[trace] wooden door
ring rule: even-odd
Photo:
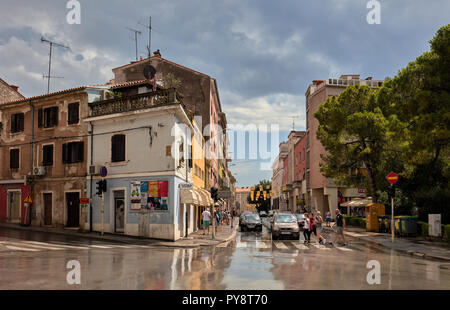
[[[79,205],[79,201],[80,195],[77,191],[77,193],[66,193],[67,213],[67,227],[79,227],[79,222],[80,218],[79,213],[80,210]]]
[[[52,193],[45,193],[43,194],[44,210],[44,225],[52,225]]]

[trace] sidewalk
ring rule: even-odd
[[[0,228],[24,231],[43,233],[54,234],[78,238],[83,238],[93,240],[108,241],[122,243],[129,243],[146,245],[167,247],[190,248],[194,248],[202,246],[213,246],[229,240],[235,237],[237,229],[237,221],[233,229],[229,225],[219,226],[215,240],[212,240],[211,235],[205,236],[201,230],[193,233],[187,237],[174,241],[155,239],[106,233],[102,236],[99,232],[80,231],[76,229],[63,229],[33,226],[25,227],[18,224],[0,223]]]
[[[391,234],[371,232],[367,232],[364,228],[351,227],[346,227],[344,234],[346,236],[373,243],[383,247],[421,258],[428,259],[432,259],[444,261],[450,261],[450,242],[431,241],[420,236],[416,237],[399,237],[395,236],[394,243],[392,243]],[[329,233],[333,230],[329,227],[323,227]]]

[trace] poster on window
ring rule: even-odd
[[[131,209],[133,210],[137,210],[141,209],[141,196],[140,192],[141,188],[141,182],[131,182]]]
[[[160,210],[168,210],[168,181],[142,181],[138,182],[132,182],[131,191],[131,208],[134,210],[144,209],[153,211]]]

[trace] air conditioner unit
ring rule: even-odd
[[[33,174],[36,176],[44,176],[46,174],[46,170],[45,167],[39,166],[38,167],[34,167],[33,170]]]
[[[97,165],[90,165],[89,168],[89,174],[92,175],[96,175],[100,174],[100,171],[101,167]]]

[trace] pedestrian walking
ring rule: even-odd
[[[205,235],[205,230],[206,228],[209,235],[209,229],[211,218],[211,213],[206,209],[202,212],[203,230],[203,235]]]
[[[330,227],[331,217],[330,211],[327,211],[326,218],[326,226],[329,227]]]
[[[313,232],[317,239],[317,233],[316,229],[317,225],[316,226],[316,221],[315,217],[313,213],[310,213],[309,218],[310,227],[310,231],[309,235],[311,235]],[[317,241],[316,239],[316,243],[318,243]]]
[[[308,213],[305,213],[304,226],[303,235],[305,239],[304,244],[305,242],[305,244],[310,242],[310,233],[311,235],[310,228],[310,222],[309,218]]]
[[[335,237],[332,243],[330,244],[334,245],[339,237],[343,238],[344,244],[342,245],[346,246],[347,244],[344,234],[345,226],[345,220],[339,209],[336,209],[335,213],[336,215],[336,232]]]
[[[220,212],[216,212],[215,215],[215,233],[219,232],[218,231],[218,227],[220,222]]]
[[[318,242],[321,243],[325,244],[326,243],[326,239],[322,237],[322,232],[323,228],[322,223],[323,225],[323,219],[321,216],[321,212],[319,211],[317,211],[316,219],[317,233]]]

